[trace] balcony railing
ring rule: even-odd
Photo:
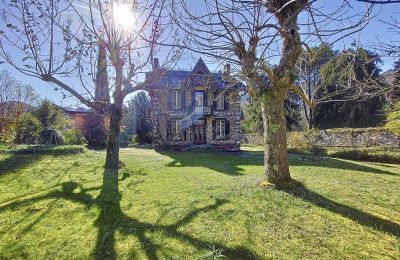
[[[209,106],[195,106],[194,108],[194,112],[195,114],[199,114],[204,115],[202,114],[209,115],[211,114],[211,107]]]

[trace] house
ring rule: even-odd
[[[159,68],[158,59],[154,59],[154,71],[146,74],[146,79],[152,81],[151,77],[158,79],[150,87],[149,95],[151,99],[153,126],[153,142],[155,149],[184,150],[199,147],[210,147],[226,151],[236,151],[240,149],[241,134],[240,127],[241,116],[239,91],[242,85],[240,83],[232,84],[230,78],[230,65],[226,66],[224,73],[211,73],[201,57],[191,71],[179,70],[166,70]]]

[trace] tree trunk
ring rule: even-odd
[[[262,110],[264,133],[264,169],[267,181],[271,183],[278,184],[290,180],[290,176],[288,162],[286,127],[286,121],[284,103],[285,98],[283,93],[279,95],[276,93],[269,93],[264,95],[262,102]]]
[[[309,130],[312,130],[313,128],[314,117],[313,114],[313,108],[309,107]]]
[[[107,169],[118,169],[119,163],[119,143],[120,129],[122,117],[122,105],[111,104],[109,109],[110,121],[110,125],[108,141],[107,146],[107,151],[105,167]]]

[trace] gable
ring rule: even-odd
[[[192,70],[192,74],[196,75],[199,74],[211,74],[208,68],[202,59],[203,58],[199,58],[198,62],[196,64]]]

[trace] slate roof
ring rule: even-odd
[[[76,107],[70,106],[57,106],[59,107],[67,113],[75,114],[76,113],[89,113],[90,111],[91,110],[83,107],[77,106]]]
[[[200,58],[193,69],[193,70],[189,71],[181,70],[166,70],[157,85],[161,87],[170,87],[168,88],[176,87],[180,85],[184,85],[190,80],[198,75],[204,75],[205,78],[210,77],[206,80],[216,85],[219,89],[223,89],[227,87],[234,88],[238,89],[244,86],[241,84],[236,84],[233,86],[229,84],[229,82],[222,80],[222,72],[214,73],[210,73],[210,72],[202,59]],[[147,74],[146,76],[150,76],[152,74]]]

